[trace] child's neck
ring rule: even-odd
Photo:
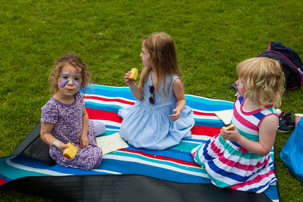
[[[53,98],[59,101],[64,104],[72,104],[74,102],[75,98],[74,96],[66,96],[61,94],[57,92],[57,93],[54,94]]]
[[[251,100],[252,99],[247,98],[243,104],[242,108],[247,111],[252,111],[256,110],[261,108],[260,107],[259,103]]]

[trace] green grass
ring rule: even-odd
[[[150,33],[163,31],[171,35],[176,44],[179,64],[181,68],[186,93],[214,98],[234,101],[234,91],[230,86],[237,78],[235,67],[241,61],[247,58],[254,57],[267,48],[270,41],[279,41],[297,51],[299,55],[303,57],[302,45],[303,41],[303,4],[300,0],[278,1],[265,1],[261,0],[249,1],[236,0],[230,1],[144,1],[106,1],[12,0],[1,0],[0,5],[0,156],[9,156],[40,120],[40,110],[50,97],[48,78],[49,71],[56,59],[66,53],[76,52],[87,64],[92,74],[92,83],[117,86],[125,86],[123,77],[126,71],[133,67],[142,67],[139,55],[141,50],[141,40]],[[280,159],[278,155],[288,138],[290,134],[277,133],[275,152],[276,169],[279,182],[279,190],[282,201],[302,201],[303,195],[303,183],[294,177]],[[283,98],[281,109],[285,111],[303,112],[303,89],[288,91]],[[27,201],[46,200],[39,197],[8,191],[0,191],[0,197],[7,201],[16,201],[23,200]]]

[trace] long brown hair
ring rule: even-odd
[[[170,36],[163,32],[158,33],[154,33],[148,36],[143,40],[142,44],[145,49],[149,52],[150,56],[150,60],[152,64],[151,67],[144,67],[141,74],[140,78],[139,87],[142,95],[144,95],[144,85],[148,77],[150,71],[153,70],[156,74],[157,78],[157,82],[155,85],[157,91],[159,94],[159,86],[162,81],[164,82],[163,91],[166,97],[167,97],[165,90],[166,80],[166,76],[169,75],[172,77],[172,74],[176,74],[180,79],[180,74],[179,69],[177,63],[177,58],[175,46],[174,42]],[[172,79],[170,84],[172,86]]]

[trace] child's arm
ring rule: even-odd
[[[176,108],[172,110],[173,114],[170,115],[170,117],[172,121],[176,121],[179,117],[181,112],[185,107],[186,103],[182,81],[180,79],[176,79],[174,82],[173,87],[173,92],[176,98]]]
[[[236,128],[235,130],[230,132],[228,131],[223,131],[223,135],[225,138],[236,142],[243,147],[249,151],[259,155],[265,156],[266,155],[270,152],[275,140],[276,132],[276,130],[278,126],[278,117],[275,115],[269,115],[263,119],[259,127],[259,140],[258,142],[249,140],[243,136],[239,134],[238,130]]]
[[[54,137],[51,133],[52,130],[55,125],[56,124],[48,123],[41,123],[41,127],[40,136],[42,140],[43,141],[47,144],[50,145],[55,146],[61,150],[63,151],[64,149],[69,147],[69,146],[63,143],[59,140]]]
[[[86,110],[84,106],[83,108],[82,119],[82,133],[80,137],[80,147],[83,148],[87,147],[89,143],[88,136],[87,137],[88,125],[88,115]]]
[[[139,100],[143,99],[143,97],[140,92],[139,90],[139,86],[138,88],[134,80],[130,80],[129,77],[131,73],[131,71],[130,71],[125,74],[125,78],[124,78],[126,83],[128,84],[131,91],[131,92],[137,100]]]

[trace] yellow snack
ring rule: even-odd
[[[66,144],[70,146],[69,147],[65,149],[64,148],[63,156],[64,156],[70,160],[71,160],[76,156],[78,149],[78,147],[69,142]]]
[[[230,125],[224,127],[221,129],[228,131],[233,131],[235,129],[235,125],[234,124],[230,124]],[[222,135],[221,137],[224,141],[225,139],[225,137],[224,139]]]
[[[136,80],[137,78],[138,73],[138,69],[136,68],[132,68],[131,71],[131,73],[129,77],[129,80]]]

